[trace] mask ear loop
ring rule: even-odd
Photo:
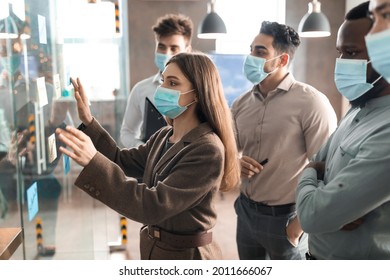
[[[180,95],[186,94],[195,90],[196,89],[192,89],[190,90],[185,92],[181,92]]]
[[[188,104],[184,106],[187,107],[187,108],[197,102],[197,100],[195,100],[191,102]]]
[[[187,108],[198,101],[197,100],[196,98],[195,100],[186,105],[183,106],[186,107],[187,107]],[[180,95],[186,94],[190,92],[195,91],[195,89],[192,89],[183,93],[180,93]]]
[[[196,94],[195,96],[195,100],[191,102],[187,105],[186,106],[187,108],[195,103],[199,102],[198,101],[198,98]],[[194,88],[193,90],[195,90]]]
[[[381,76],[380,76],[371,84],[373,85],[379,81],[379,80],[383,78],[382,74]]]
[[[280,54],[282,55],[279,55],[275,57],[265,61],[264,66],[263,64],[263,68],[264,70],[265,63],[269,62],[270,61],[274,60],[282,56],[284,54]],[[272,71],[268,72],[268,73],[264,71],[265,73],[269,75],[276,71],[278,67],[275,67]]]
[[[371,84],[373,85],[379,81],[379,80],[383,78],[383,76],[381,75],[372,83]],[[367,66],[370,62],[371,64],[371,60],[370,59],[367,63]]]

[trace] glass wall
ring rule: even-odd
[[[74,179],[82,168],[59,152],[60,142],[56,140],[55,129],[69,125],[78,126],[80,122],[77,116],[77,111],[72,88],[69,81],[70,77],[80,77],[90,98],[92,113],[111,134],[117,140],[128,90],[128,45],[124,22],[127,1],[37,0],[0,0],[0,170],[0,228],[23,228],[23,243],[11,258],[16,259],[107,259],[108,247],[104,246],[110,238],[107,233],[104,241],[107,224],[107,211],[105,207],[92,199],[73,186]]]

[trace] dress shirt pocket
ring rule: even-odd
[[[326,177],[328,178],[332,178],[337,175],[338,172],[346,166],[348,165],[351,160],[355,158],[358,152],[358,147],[357,149],[350,145],[341,144],[334,154],[330,161],[327,162],[326,169]]]
[[[360,148],[349,144],[341,144],[339,149],[340,155],[344,162],[349,162],[350,160],[355,158],[358,153],[359,149]]]
[[[357,151],[351,147],[342,145],[340,145],[339,153],[339,157],[340,161],[341,161],[346,165],[350,160],[355,158],[357,153]]]
[[[355,151],[352,148],[352,150],[347,147],[343,146],[340,146],[340,153],[341,157],[343,157],[347,156],[347,158],[354,158],[356,155]]]
[[[343,145],[340,145],[337,157],[338,157],[336,163],[341,166],[339,167],[341,168],[345,166],[348,165],[349,161],[354,158],[356,157],[357,152],[355,152],[355,150]]]

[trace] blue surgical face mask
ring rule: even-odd
[[[372,63],[373,68],[390,84],[390,53],[389,49],[390,43],[390,29],[387,30],[379,32],[380,33],[370,34],[365,37],[366,46],[368,51],[368,54]]]
[[[190,90],[186,92],[182,93],[180,91],[162,87],[161,86],[156,89],[154,96],[154,102],[156,107],[161,114],[166,116],[171,119],[174,119],[186,111],[189,106],[196,102],[195,100],[187,105],[185,106],[180,106],[179,101],[180,95],[188,93],[194,91],[194,89]]]
[[[13,75],[14,74],[19,70],[19,67],[21,63],[21,56],[19,55],[13,55],[9,57],[1,57],[0,62],[4,69],[9,73]]]
[[[264,71],[264,67],[265,63],[281,56],[281,55],[278,56],[271,59],[267,60],[263,58],[254,56],[252,55],[248,55],[244,63],[243,70],[246,77],[246,78],[254,84],[257,84],[263,81],[266,77],[277,69],[276,67],[273,71],[267,73]]]
[[[350,101],[352,101],[358,98],[371,89],[373,86],[379,79],[378,79],[372,83],[367,83],[367,64],[368,64],[367,60],[359,59],[345,59],[337,58],[335,67],[334,76],[335,83],[337,88],[340,93]]]
[[[165,68],[166,63],[167,63],[172,56],[170,55],[160,53],[156,52],[155,53],[155,64],[161,72],[163,72]]]

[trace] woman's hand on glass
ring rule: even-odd
[[[56,130],[59,140],[63,142],[69,149],[61,146],[60,151],[70,157],[80,165],[84,167],[89,164],[89,163],[95,155],[97,151],[89,136],[77,129],[68,125],[65,130],[58,128]]]
[[[83,124],[87,126],[91,123],[93,119],[89,106],[89,101],[82,84],[79,78],[78,77],[75,81],[72,77],[71,82],[74,88],[75,96],[76,102],[77,100],[77,105],[79,118],[83,123]]]

